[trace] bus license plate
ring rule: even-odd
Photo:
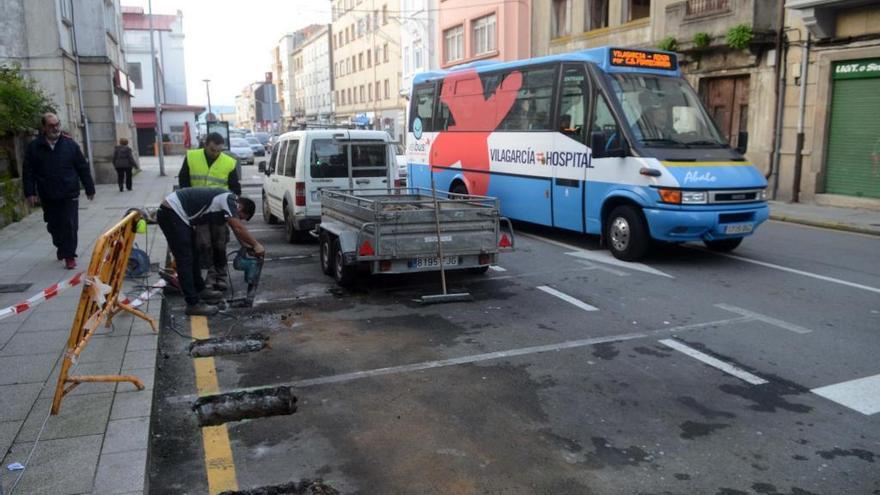
[[[753,224],[749,223],[744,224],[735,224],[727,225],[725,229],[725,234],[741,234],[748,233],[752,232],[753,228]]]
[[[414,268],[431,268],[440,266],[439,257],[434,256],[432,257],[421,257],[411,260],[410,266]],[[459,260],[458,256],[444,256],[443,266],[457,266]]]

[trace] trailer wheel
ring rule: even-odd
[[[348,287],[352,285],[355,279],[356,275],[355,267],[345,265],[344,258],[344,254],[342,250],[340,240],[336,238],[332,242],[333,260],[333,276],[339,286]]]
[[[639,211],[632,206],[625,205],[614,208],[607,218],[605,229],[605,233],[609,249],[616,258],[626,261],[635,261],[641,258],[646,254],[650,241],[646,225]]]
[[[710,241],[704,241],[704,243],[709,250],[717,252],[727,252],[731,251],[740,245],[743,239],[742,236],[738,238],[733,238]]]
[[[468,268],[469,273],[481,275],[486,273],[490,267],[487,265],[484,266],[474,267]]]
[[[333,275],[334,268],[335,254],[333,250],[333,243],[329,234],[325,231],[320,234],[320,261],[322,272],[327,275]]]
[[[273,215],[269,207],[268,195],[264,191],[262,199],[262,215],[264,220],[266,224],[274,225],[278,223],[278,218]]]
[[[468,190],[466,186],[462,183],[456,183],[452,188],[450,192],[454,194],[468,195]]]

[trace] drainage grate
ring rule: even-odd
[[[33,285],[30,283],[23,283],[19,284],[0,284],[0,293],[18,293],[23,292],[29,289]]]
[[[192,408],[198,415],[200,426],[215,426],[232,421],[282,415],[289,415],[295,412],[297,399],[292,393],[290,387],[275,387],[252,391],[238,392],[201,397],[195,403]]]
[[[259,351],[268,346],[268,337],[256,333],[238,337],[212,338],[193,341],[189,346],[189,353],[193,358],[235,354],[240,354]]]
[[[225,491],[219,495],[339,495],[338,491],[324,483],[322,479],[312,480],[306,480],[298,482],[294,482],[278,485],[268,486],[257,488],[251,490],[233,491]]]

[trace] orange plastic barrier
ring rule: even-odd
[[[75,319],[72,326],[54,396],[51,412],[54,416],[59,412],[62,399],[81,383],[92,382],[132,382],[140,391],[145,388],[143,384],[137,377],[130,375],[92,375],[70,376],[69,371],[102,323],[109,327],[114,316],[123,310],[147,321],[151,326],[154,332],[158,331],[156,321],[146,314],[121,301],[119,296],[135,237],[137,224],[141,217],[140,212],[132,211],[113,227],[98,238],[85,279]]]

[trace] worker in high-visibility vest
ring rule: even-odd
[[[223,136],[217,133],[211,133],[206,137],[204,147],[187,151],[178,179],[180,188],[195,187],[208,187],[221,188],[232,192],[238,196],[242,194],[236,159],[229,155],[223,153],[225,142]],[[195,241],[201,255],[202,267],[208,269],[206,285],[216,290],[225,292],[228,288],[226,251],[229,240],[229,232],[226,224],[204,224],[195,227]]]

